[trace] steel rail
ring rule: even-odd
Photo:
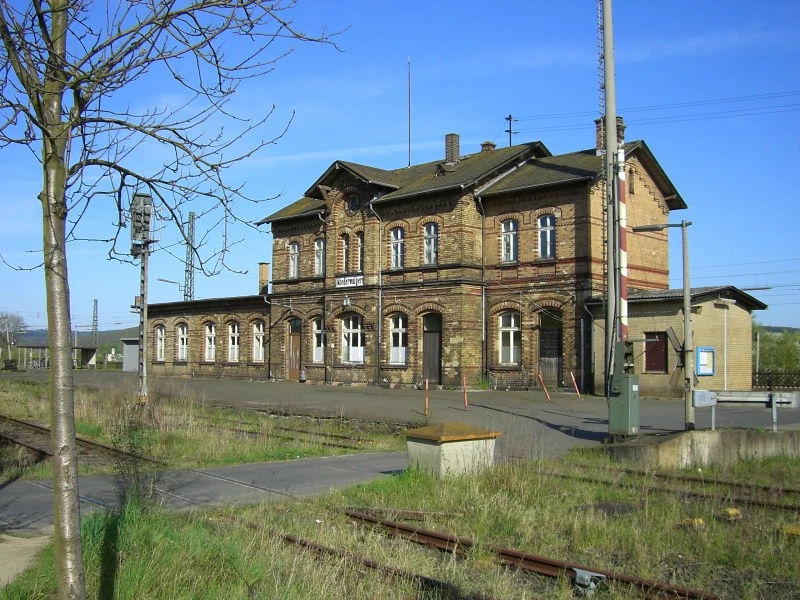
[[[663,493],[695,497],[714,500],[721,502],[731,502],[773,509],[793,511],[800,512],[800,504],[795,504],[783,503],[741,496],[735,496],[728,494],[717,494],[704,491],[702,492],[683,489],[657,486],[649,486],[647,490]],[[617,485],[618,482],[602,478],[598,478],[554,472],[549,472],[550,476],[590,483],[597,483],[607,485]]]
[[[582,574],[637,587],[649,598],[680,598],[696,600],[720,600],[719,596],[710,593],[679,586],[591,567],[575,563],[557,560],[494,545],[486,545],[495,555],[498,562],[527,571],[551,577],[567,576],[577,584]],[[353,519],[382,526],[394,535],[444,551],[455,553],[475,547],[476,543],[469,539],[424,529],[397,522],[382,519],[371,515],[349,511],[344,511],[347,516]]]
[[[614,468],[606,469],[612,473],[621,473],[645,477],[652,477],[662,479],[666,479],[711,485],[724,486],[763,491],[776,494],[800,494],[800,488],[786,487],[778,487],[723,479],[707,478],[691,475],[684,475],[627,468]],[[586,470],[595,468],[590,465],[578,464],[577,467]]]
[[[450,598],[456,598],[466,600],[491,600],[491,597],[479,593],[465,594],[454,584],[427,576],[403,570],[379,563],[371,559],[359,556],[349,552],[328,547],[288,534],[284,534],[280,536],[284,541],[321,553],[348,559],[369,568],[386,574],[390,576],[402,578],[417,583],[426,588],[443,592]]]

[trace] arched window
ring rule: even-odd
[[[400,314],[396,314],[391,317],[390,324],[390,353],[389,362],[393,364],[406,364],[407,360],[408,333],[407,330],[407,316]]]
[[[299,278],[300,249],[300,245],[296,242],[292,242],[289,246],[289,278]]]
[[[185,362],[189,360],[189,335],[188,324],[182,323],[177,326],[177,361]]]
[[[518,259],[518,222],[514,219],[508,219],[502,223],[502,262],[516,262]]]
[[[346,233],[341,235],[341,260],[342,258],[341,272],[348,273],[350,268],[350,250],[351,252],[350,243],[350,235]]]
[[[365,345],[363,325],[361,316],[357,314],[352,314],[345,316],[342,320],[342,350],[341,359],[343,363],[364,363],[364,349]]]
[[[165,339],[166,331],[164,325],[158,325],[155,329],[156,351],[155,361],[165,361]]]
[[[516,365],[520,364],[521,356],[521,340],[520,313],[514,311],[511,311],[500,314],[499,318],[499,364],[504,365]]]
[[[239,362],[240,342],[240,334],[239,323],[234,321],[228,324],[228,362]]]
[[[324,276],[325,268],[325,248],[324,239],[317,239],[315,242],[314,267],[314,276]]]
[[[313,351],[313,362],[318,363],[324,362],[325,342],[325,333],[323,321],[320,317],[312,321]]]
[[[363,231],[356,234],[357,240],[357,263],[357,273],[364,273],[365,246],[365,240]]]
[[[424,265],[436,265],[438,262],[438,242],[439,240],[438,223],[429,223],[425,225],[424,232]]]
[[[206,362],[211,362],[215,361],[216,339],[216,325],[213,323],[207,323],[205,326],[205,353],[204,357]]]
[[[539,236],[539,243],[538,250],[540,259],[551,259],[555,258],[556,243],[555,216],[551,214],[539,216],[538,222]]]
[[[404,229],[400,227],[396,227],[391,230],[391,267],[394,269],[404,268],[404,263],[405,246],[404,243]]]
[[[263,362],[265,357],[265,325],[263,321],[259,320],[253,324],[253,362]]]

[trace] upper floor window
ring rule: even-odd
[[[322,319],[318,318],[312,321],[313,349],[313,362],[320,363],[324,362],[325,337],[325,333]]]
[[[555,258],[556,241],[555,220],[555,216],[551,214],[541,216],[538,220],[539,240],[539,258],[544,259],[550,259]]]
[[[188,361],[189,355],[189,332],[187,324],[183,323],[178,325],[177,332],[177,360],[182,362],[184,361]]]
[[[265,357],[265,322],[258,320],[253,325],[253,362],[263,362]]]
[[[516,365],[520,364],[521,356],[521,340],[520,313],[513,311],[500,314],[499,321],[499,363],[502,365]]]
[[[365,244],[365,240],[363,231],[356,234],[357,246],[357,273],[364,273]]]
[[[215,360],[216,341],[216,325],[213,323],[207,323],[205,326],[205,361],[212,362]]]
[[[295,278],[299,277],[300,249],[300,245],[296,242],[292,242],[289,246],[289,278]]]
[[[438,231],[438,224],[434,223],[429,223],[425,225],[424,234],[424,264],[429,265],[436,265],[438,262],[438,245],[439,240]]]
[[[323,276],[325,272],[325,248],[324,239],[316,239],[314,245],[315,249],[314,260],[314,276]]]
[[[405,241],[404,243],[404,232],[403,228],[398,227],[391,230],[391,267],[396,269],[404,267]]]
[[[156,348],[156,354],[155,361],[165,361],[165,337],[166,331],[164,325],[160,325],[155,328]]]
[[[502,223],[502,262],[516,262],[518,259],[518,222],[514,219],[508,219]]]
[[[362,318],[359,314],[350,314],[343,318],[342,323],[342,350],[341,359],[343,363],[364,363],[364,354],[365,342]]]
[[[240,331],[238,322],[231,322],[228,326],[228,362],[239,362],[240,340]]]
[[[400,314],[391,316],[390,327],[390,353],[389,362],[395,364],[406,364],[407,358],[408,335],[407,328],[407,316]]]
[[[351,250],[350,245],[350,235],[346,233],[341,235],[341,245],[342,251],[341,255],[342,261],[342,266],[341,271],[348,274],[350,267],[350,254]]]

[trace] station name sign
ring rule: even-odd
[[[351,276],[336,276],[336,288],[345,287],[356,287],[364,285],[364,275],[355,275]]]

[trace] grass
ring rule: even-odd
[[[612,485],[592,484],[553,476],[586,463],[585,451],[554,461],[535,460],[501,465],[479,474],[441,480],[415,469],[315,499],[231,509],[171,513],[133,503],[120,513],[96,513],[84,521],[83,530],[88,597],[104,599],[318,598],[446,598],[445,594],[362,567],[355,559],[320,555],[283,542],[280,535],[290,534],[404,570],[447,581],[464,595],[481,594],[495,598],[573,598],[568,582],[543,579],[495,565],[488,545],[495,544],[593,567],[645,577],[743,600],[800,597],[800,574],[795,566],[800,539],[778,534],[780,526],[796,519],[796,514],[742,506],[743,519],[732,523],[714,518],[723,505],[709,500],[691,503],[677,494],[653,493],[649,476],[619,475],[610,462],[593,456],[594,467],[616,481]],[[420,510],[434,513],[418,526],[469,538],[479,544],[459,558],[385,535],[380,529],[354,524],[341,513],[345,505]],[[53,598],[52,551],[46,550],[34,569],[0,592],[0,598]],[[751,462],[732,468],[743,479],[761,476],[771,485],[782,485],[783,472],[799,473],[800,460],[781,459],[779,469],[768,466],[775,461]],[[611,585],[596,593],[595,598],[618,600],[642,597],[636,590]],[[615,518],[599,508],[609,502],[626,503],[632,510]],[[685,518],[703,518],[704,529],[681,527]]]
[[[76,388],[74,396],[77,434],[108,444],[137,451],[165,462],[165,468],[185,469],[360,452],[404,449],[404,441],[394,428],[379,423],[353,422],[340,419],[320,420],[297,416],[278,417],[263,413],[234,411],[205,405],[202,400],[189,394],[178,383],[168,381],[152,386],[150,397],[151,402],[142,415],[131,415],[130,402],[136,390]],[[43,423],[50,419],[46,383],[26,382],[0,378],[0,413],[17,418]],[[36,462],[37,457],[11,446],[0,447],[0,479],[51,477],[50,461]],[[111,468],[85,463],[79,465],[80,474],[109,473]],[[130,428],[123,425],[133,420],[144,425],[136,428],[136,438],[132,440]]]

